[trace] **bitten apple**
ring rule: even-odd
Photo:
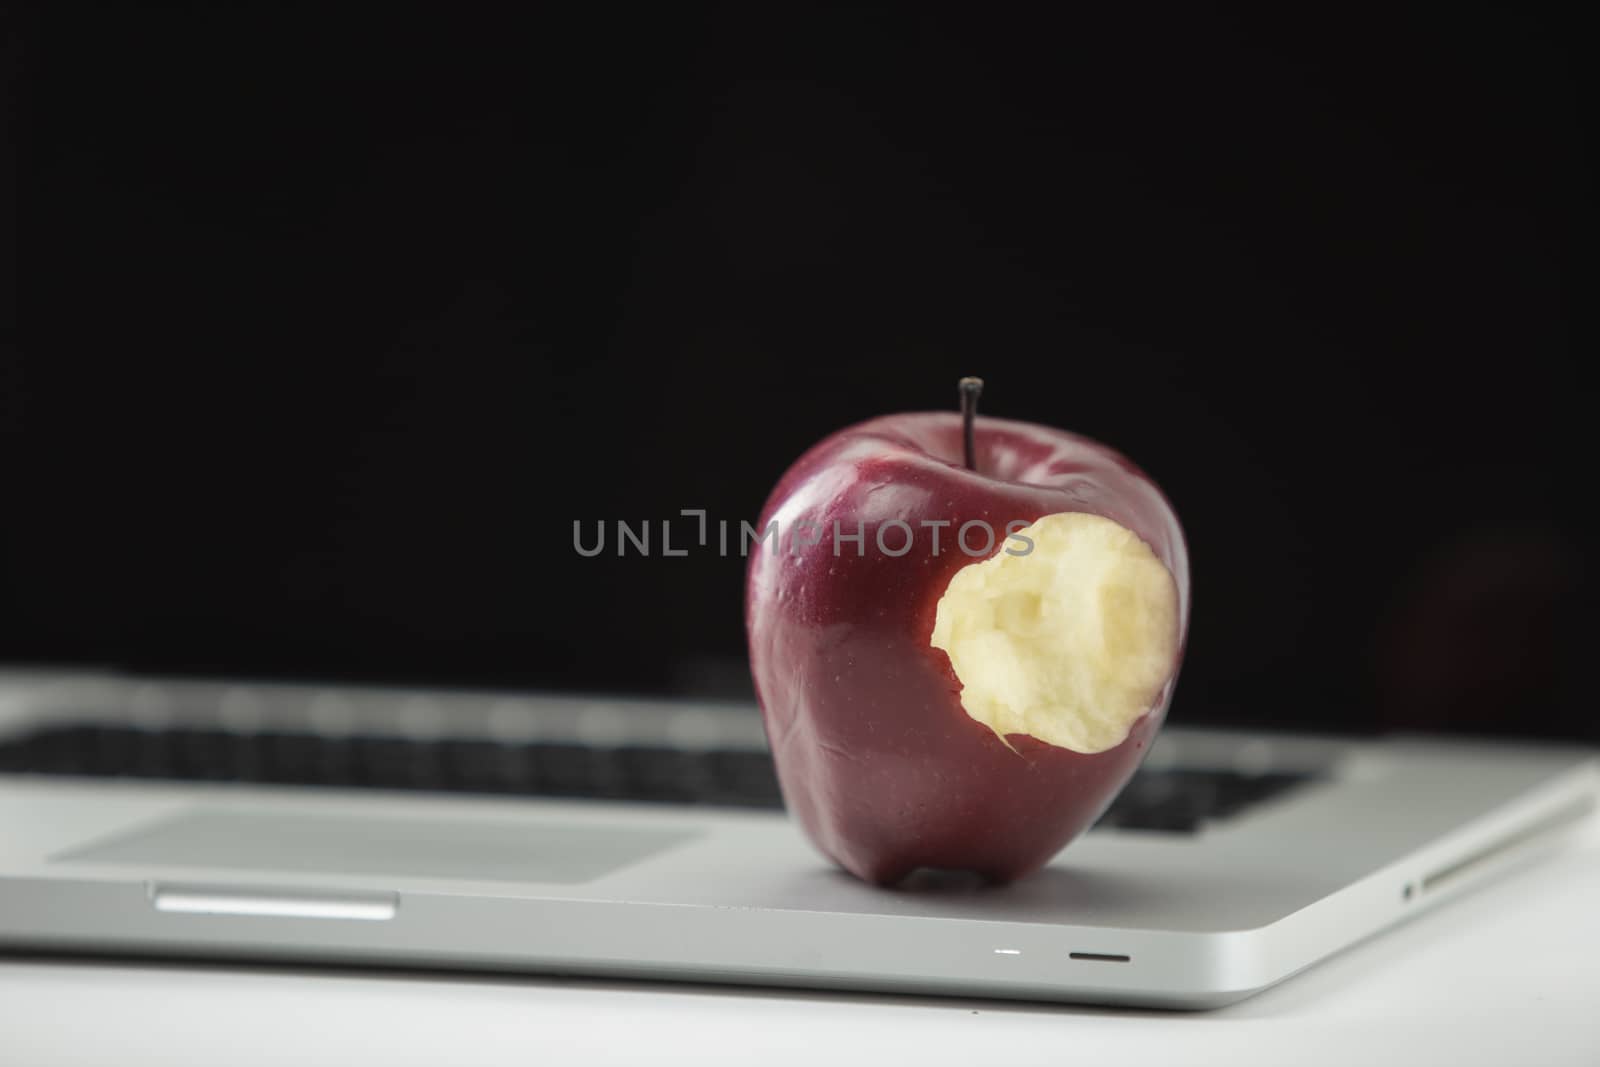
[[[1135,771],[1163,718],[1178,675],[1189,615],[1189,568],[1183,535],[1174,511],[1151,479],[1114,450],[1063,430],[973,415],[977,389],[965,381],[966,413],[910,413],[878,418],[839,431],[810,449],[784,474],[764,508],[747,574],[746,621],[753,674],[786,803],[819,850],[869,883],[890,885],[922,867],[966,870],[1003,883],[1039,868],[1096,820]]]

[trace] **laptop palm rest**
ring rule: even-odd
[[[579,825],[550,821],[480,823],[465,820],[311,816],[295,814],[196,811],[185,813],[54,856],[51,862],[231,869],[268,872],[331,873],[527,883],[577,884],[587,882],[699,836],[696,832],[676,829]]]

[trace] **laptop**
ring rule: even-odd
[[[0,946],[12,950],[484,970],[1190,1008],[1232,1003],[1553,850],[1595,806],[1600,774],[1585,748],[1398,737],[1370,740],[1169,728],[1097,826],[1042,871],[1007,887],[986,886],[955,872],[920,871],[894,891],[868,887],[826,863],[785,816],[756,708],[735,703],[204,680],[65,671],[12,671],[0,676]]]

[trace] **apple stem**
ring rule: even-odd
[[[975,438],[975,420],[978,400],[983,387],[983,379],[975,377],[963,377],[958,384],[963,423],[964,462],[967,469],[976,471]]]

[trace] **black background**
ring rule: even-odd
[[[1165,487],[1186,524],[1195,564],[1195,622],[1173,719],[1346,729],[1404,726],[1595,736],[1584,669],[1595,645],[1588,462],[1593,398],[1578,385],[1576,250],[1591,206],[1574,28],[1544,15],[1484,8],[1266,18],[1199,10],[1060,8],[1050,21],[975,6],[948,16],[920,6],[541,7],[495,18],[454,9],[64,4],[8,16],[5,160],[16,181],[14,319],[0,376],[6,434],[0,659],[192,672],[745,695],[739,558],[578,558],[572,520],[668,519],[685,507],[751,521],[785,465],[824,433],[882,412],[952,406],[959,374],[987,378],[986,411],[1087,432],[1129,453]]]

